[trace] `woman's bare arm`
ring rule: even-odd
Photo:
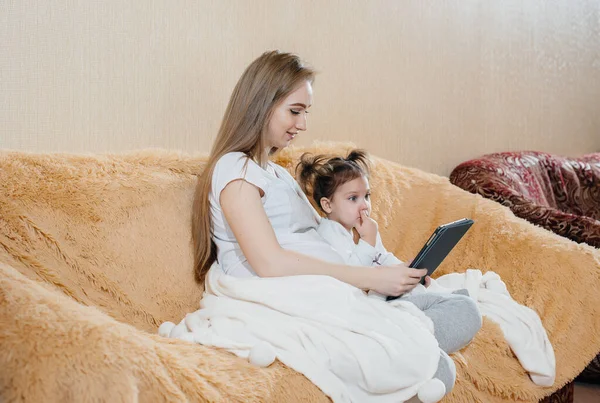
[[[229,183],[222,191],[220,195],[220,203],[225,217],[250,265],[260,277],[277,277],[295,275],[327,275],[362,289],[373,289],[385,295],[398,295],[412,289],[418,282],[421,276],[425,274],[426,270],[411,269],[405,266],[382,266],[375,268],[334,264],[296,252],[284,249],[279,244],[261,201],[260,190],[255,186],[243,180],[237,180]]]

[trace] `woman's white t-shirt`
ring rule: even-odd
[[[265,170],[241,152],[234,152],[223,155],[217,162],[212,177],[212,186],[209,198],[213,236],[213,240],[217,247],[217,260],[225,273],[239,277],[257,276],[257,274],[249,264],[224,216],[220,203],[220,194],[227,184],[238,179],[242,179],[261,189],[265,193],[261,199],[266,213],[273,228],[278,241],[282,248],[297,252],[334,263],[343,263],[343,258],[316,232],[320,218],[293,177],[283,168],[270,161]]]

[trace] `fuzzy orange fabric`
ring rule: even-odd
[[[270,402],[329,401],[308,379],[277,362],[267,369],[254,367],[231,353],[155,336],[157,326],[164,321],[179,321],[185,313],[198,309],[201,290],[193,281],[190,233],[191,205],[196,176],[202,169],[206,158],[156,150],[117,155],[46,155],[0,151],[0,381],[0,401],[183,401]],[[551,389],[534,386],[510,350],[498,327],[487,320],[474,341],[457,356],[458,383],[444,402],[535,402],[572,380],[600,350],[600,320],[600,252],[589,246],[576,244],[517,218],[506,208],[450,185],[448,179],[375,158],[376,165],[371,180],[374,210],[386,247],[405,260],[413,256],[437,225],[463,217],[471,217],[477,222],[435,274],[439,275],[472,267],[499,272],[514,298],[539,313],[557,355],[557,382]],[[277,162],[291,169],[304,149],[289,149],[279,155]],[[348,145],[318,145],[307,151],[344,153]]]

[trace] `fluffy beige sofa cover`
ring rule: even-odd
[[[190,230],[191,203],[196,177],[203,167],[205,158],[155,150],[119,155],[47,155],[0,151],[0,401],[84,401],[317,402],[329,401],[308,379],[277,362],[266,369],[256,368],[228,352],[161,338],[154,333],[161,321],[179,321],[185,313],[197,309],[202,289],[193,281]],[[374,210],[385,244],[401,258],[412,257],[436,225],[463,217],[472,217],[477,223],[441,268],[438,274],[474,267],[499,272],[515,299],[539,312],[557,356],[557,382],[551,389],[534,386],[520,366],[496,325],[487,320],[475,340],[457,356],[458,383],[445,402],[495,402],[536,401],[573,379],[600,350],[600,252],[588,246],[579,245],[517,218],[506,208],[453,186],[444,178],[377,159],[372,179]],[[278,155],[278,162],[291,169],[303,150],[297,148]],[[310,151],[344,152],[344,146],[320,146]]]

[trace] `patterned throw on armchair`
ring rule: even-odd
[[[496,201],[510,208],[515,215],[579,243],[583,242],[600,249],[600,153],[595,153],[576,158],[563,157],[541,152],[526,151],[488,154],[480,158],[461,163],[451,172],[450,182],[470,192]],[[578,378],[584,381],[600,382],[600,353],[590,364]]]
[[[508,152],[487,155],[461,164],[451,172],[450,181],[461,188],[494,200],[508,207],[518,216],[579,243],[584,242],[595,247],[600,248],[600,153],[589,154],[579,158],[567,158],[539,152]]]

